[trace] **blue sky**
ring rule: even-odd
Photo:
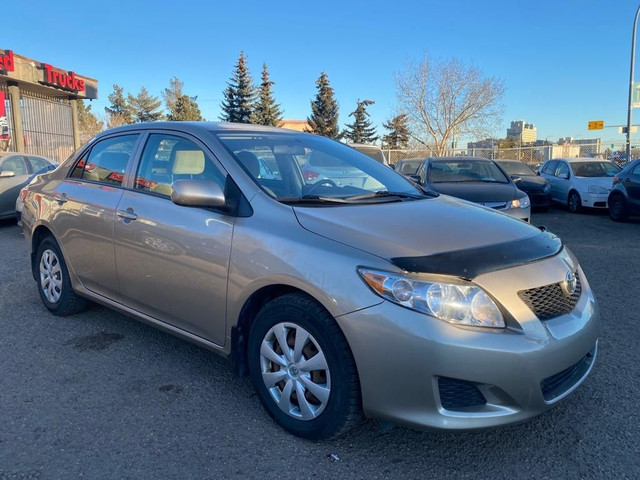
[[[555,139],[566,136],[623,141],[616,129],[588,132],[586,125],[589,120],[604,120],[606,125],[626,124],[631,32],[638,1],[622,0],[490,1],[333,1],[318,2],[247,0],[239,2],[191,1],[95,1],[69,5],[43,0],[28,0],[4,3],[0,47],[98,80],[100,98],[93,102],[93,110],[102,114],[114,82],[135,94],[143,84],[153,95],[159,95],[174,75],[184,81],[186,94],[197,95],[203,115],[210,120],[218,120],[222,94],[241,49],[246,53],[254,80],[259,80],[262,63],[268,63],[276,98],[285,111],[285,118],[304,119],[310,114],[310,102],[316,93],[315,82],[322,70],[326,71],[340,103],[340,126],[352,120],[347,115],[355,109],[357,98],[375,100],[369,111],[381,134],[381,123],[393,115],[396,102],[393,73],[401,70],[407,60],[419,59],[425,52],[446,59],[454,56],[481,69],[485,75],[503,78],[506,88],[503,124],[494,134],[504,138],[509,121],[523,119],[538,126],[538,138]],[[640,124],[640,109],[634,114]]]

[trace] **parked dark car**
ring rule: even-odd
[[[10,152],[6,153],[0,153],[0,219],[12,218],[16,216],[16,199],[18,198],[20,190],[30,182],[36,174],[43,173],[47,171],[55,169],[57,165],[54,161],[46,158],[34,155],[19,153]]]
[[[400,160],[396,163],[394,167],[395,171],[406,176],[414,175],[422,162],[424,162],[424,158],[409,158]]]
[[[493,160],[477,157],[440,157],[425,159],[418,169],[415,178],[425,188],[436,192],[464,199],[502,212],[528,222],[530,218],[530,201],[526,193],[519,190],[512,179]]]
[[[613,188],[608,197],[609,213],[612,220],[617,221],[626,221],[630,215],[640,215],[640,158],[628,164],[621,172],[620,172],[613,177]]]
[[[497,160],[497,162],[503,169],[516,183],[518,189],[526,193],[530,200],[532,209],[547,210],[551,204],[551,199],[550,192],[551,188],[547,181],[536,174],[534,170],[526,164],[518,160]]]

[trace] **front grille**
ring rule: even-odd
[[[481,406],[487,404],[484,397],[473,383],[461,380],[443,377],[438,378],[438,385],[442,407],[448,410],[460,410],[465,408]]]
[[[518,295],[540,320],[548,320],[571,312],[575,307],[581,295],[582,291],[580,279],[576,273],[576,288],[573,294],[567,295],[562,287],[562,282],[547,285],[531,289],[519,291]]]
[[[595,357],[595,346],[594,349],[574,365],[552,376],[548,377],[541,382],[541,388],[544,400],[548,402],[553,400],[566,392],[584,377],[592,364]]]

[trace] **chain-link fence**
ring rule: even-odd
[[[520,160],[535,167],[548,159],[561,158],[587,157],[608,159],[620,164],[626,163],[625,142],[605,143],[601,142],[591,143],[583,143],[579,140],[571,142],[547,144],[535,146],[523,146],[512,148],[501,148],[497,145],[484,147],[459,149],[451,149],[447,152],[447,156],[467,156],[482,157],[496,160],[503,159]],[[426,147],[422,149],[410,149],[402,150],[382,149],[390,164],[394,165],[400,160],[433,157],[437,156],[434,149]],[[631,149],[631,159],[640,157],[640,148]]]

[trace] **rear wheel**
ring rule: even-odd
[[[356,367],[348,343],[334,319],[323,307],[305,295],[297,293],[277,298],[264,306],[258,314],[250,332],[248,353],[251,376],[261,402],[271,417],[285,429],[296,435],[313,439],[331,438],[347,431],[361,420],[360,387]]]
[[[572,191],[569,195],[568,200],[568,208],[571,213],[580,213],[582,209],[581,200],[580,196],[576,191]]]
[[[44,306],[55,315],[62,316],[72,315],[81,311],[86,307],[88,301],[79,296],[73,291],[66,264],[60,249],[55,239],[50,236],[43,239],[38,248],[36,257],[38,272],[38,290]]]
[[[628,220],[628,211],[626,201],[622,195],[617,194],[610,197],[608,202],[609,210],[609,214],[611,219],[617,222],[622,222]]]

